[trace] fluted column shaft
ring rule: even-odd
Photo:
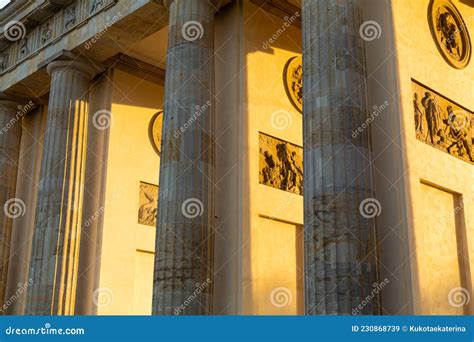
[[[33,282],[28,291],[25,314],[50,314],[61,315],[74,313],[74,308],[81,224],[85,151],[88,105],[88,86],[94,70],[86,64],[76,61],[56,61],[49,64],[47,69],[51,77],[51,85],[39,185],[35,219],[35,226],[29,275]]]
[[[209,314],[212,306],[213,231],[214,225],[214,57],[214,7],[210,1],[194,0],[175,0],[170,4],[168,56],[166,74],[162,148],[160,165],[159,200],[154,277],[153,314]]]
[[[305,314],[351,314],[369,293],[374,277],[372,236],[374,223],[360,214],[359,207],[361,201],[372,196],[369,142],[367,130],[353,138],[352,134],[366,120],[367,112],[364,42],[359,34],[359,28],[362,23],[358,0],[302,0],[303,32],[303,94],[304,168],[305,291]],[[356,313],[373,313],[375,298]]]
[[[23,214],[25,209],[21,200],[15,198],[15,193],[18,161],[21,138],[21,117],[23,113],[17,103],[9,100],[0,100],[0,206],[0,259],[0,299],[3,304],[5,300],[5,292],[7,279],[10,248],[13,220]]]

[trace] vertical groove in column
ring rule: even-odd
[[[305,219],[305,302],[307,314],[350,314],[369,293],[371,284],[375,279],[370,262],[370,235],[374,223],[359,214],[359,202],[371,196],[369,138],[366,133],[354,139],[351,132],[360,127],[367,117],[365,62],[362,39],[359,35],[361,20],[358,3],[354,0],[324,0],[316,1],[304,0],[302,4],[303,22],[303,64],[304,90],[303,101],[304,162],[305,172],[304,193]],[[372,304],[368,304],[360,313],[373,313]]]
[[[74,313],[74,306],[81,223],[86,132],[88,92],[89,82],[94,72],[93,68],[84,63],[76,61],[56,61],[47,66],[52,78],[48,109],[39,189],[36,208],[35,227],[30,265],[30,277],[34,282],[29,288],[25,313],[38,315],[45,314],[61,315]]]
[[[21,199],[16,199],[15,194],[19,153],[20,149],[21,133],[21,117],[18,113],[17,103],[12,101],[0,99],[0,259],[0,297],[1,303],[4,303],[6,289],[11,241],[12,227],[14,219],[22,214],[27,209],[23,207],[24,202],[20,202]]]
[[[163,126],[162,150],[160,164],[159,201],[155,261],[153,301],[153,314],[188,314],[203,315],[211,313],[212,303],[213,237],[214,221],[214,104],[214,7],[209,1],[193,0],[173,0],[170,7],[169,25],[168,60],[167,64]]]

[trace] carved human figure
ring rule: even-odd
[[[27,41],[26,39],[22,39],[20,42],[19,53],[19,57],[21,58],[25,57],[28,53],[29,52],[28,48]]]
[[[293,76],[292,88],[297,100],[301,106],[302,102],[302,76],[303,78],[302,71],[302,65],[299,65],[294,69]]]
[[[280,171],[281,176],[282,180],[281,188],[284,190],[295,192],[295,187],[298,187],[298,175],[301,170],[296,166],[295,159],[296,153],[294,152],[290,154],[288,148],[287,144],[279,144],[276,146],[277,150],[277,155],[281,164]]]
[[[76,17],[75,13],[76,9],[74,4],[65,9],[65,28],[68,29],[74,25],[76,21]]]
[[[415,128],[417,133],[423,134],[423,113],[420,108],[419,103],[418,95],[415,91],[414,95],[414,99],[413,102],[414,106],[415,124]]]
[[[295,151],[293,151],[290,156],[290,162],[293,170],[295,170],[296,175],[295,184],[298,189],[300,194],[303,194],[303,171],[298,162],[297,161],[297,155]]]
[[[43,44],[50,40],[52,36],[52,31],[51,31],[49,22],[47,22],[43,25],[41,33],[41,43]]]
[[[93,0],[90,12],[91,13],[95,12],[96,10],[103,6],[103,0]]]
[[[435,137],[438,131],[438,118],[436,104],[435,100],[432,97],[430,92],[425,92],[425,95],[421,101],[422,105],[425,110],[425,115],[427,123],[429,136],[432,144],[436,143],[435,142]]]
[[[142,205],[139,209],[139,219],[141,223],[146,224],[152,224],[156,222],[157,208],[157,206],[158,198],[151,194],[145,191],[144,190],[143,194],[147,201],[146,203]]]
[[[280,174],[279,169],[276,164],[274,160],[272,155],[267,151],[264,151],[263,153],[265,160],[266,166],[262,169],[263,184],[276,185],[280,182]]]
[[[453,55],[458,59],[461,59],[460,45],[458,41],[459,37],[457,26],[455,22],[453,22],[451,14],[448,11],[443,13],[438,13],[437,29],[441,34],[441,41],[445,46],[449,53]]]
[[[462,125],[458,127],[452,123],[456,122],[456,115],[453,110],[452,106],[448,106],[447,109],[449,115],[449,119],[446,119],[452,124],[449,124],[450,129],[449,134],[452,140],[452,144],[447,147],[447,153],[453,154],[451,149],[456,148],[458,155],[462,157],[464,154],[463,147],[467,154],[470,161],[474,162],[474,158],[471,147],[469,141],[469,135],[468,131],[472,127],[463,127]]]

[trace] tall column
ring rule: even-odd
[[[88,64],[78,61],[54,61],[46,67],[51,77],[51,85],[41,168],[41,173],[36,207],[35,226],[29,275],[33,282],[28,291],[25,314],[52,314],[56,315],[73,314],[74,309],[81,227],[86,132],[87,124],[89,83],[94,71]]]
[[[170,3],[168,55],[166,73],[162,147],[160,164],[159,199],[154,278],[153,314],[187,314],[202,315],[209,314],[212,307],[213,233],[214,225],[214,79],[214,7],[211,1],[195,0],[175,0]]]
[[[374,279],[375,268],[372,261],[375,253],[371,244],[373,233],[373,222],[360,214],[359,207],[362,201],[372,196],[369,138],[367,130],[353,138],[352,134],[366,120],[367,110],[364,45],[360,35],[361,15],[357,0],[302,0],[303,32],[303,102],[304,168],[305,294],[306,314],[350,314],[369,293]],[[356,313],[372,313],[376,303],[374,299]]]
[[[25,212],[14,219],[12,229],[10,255],[6,293],[5,314],[12,315],[23,315],[26,302],[26,293],[31,283],[28,277],[32,243],[33,239],[35,213],[37,194],[37,185],[39,182],[43,141],[46,121],[46,115],[44,106],[38,105],[35,109],[23,117],[22,124],[22,133],[15,198],[21,199],[25,205]]]
[[[18,108],[18,103],[0,98],[0,206],[0,276],[0,301],[4,304],[8,269],[12,227],[14,219],[21,216],[25,210],[24,203],[19,199],[15,198],[16,180],[21,137],[21,115],[23,114]]]

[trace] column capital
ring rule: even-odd
[[[52,76],[55,72],[63,70],[67,70],[79,72],[83,73],[87,75],[90,80],[98,71],[96,67],[83,61],[77,60],[56,60],[51,62],[47,65],[47,69],[48,73]]]

